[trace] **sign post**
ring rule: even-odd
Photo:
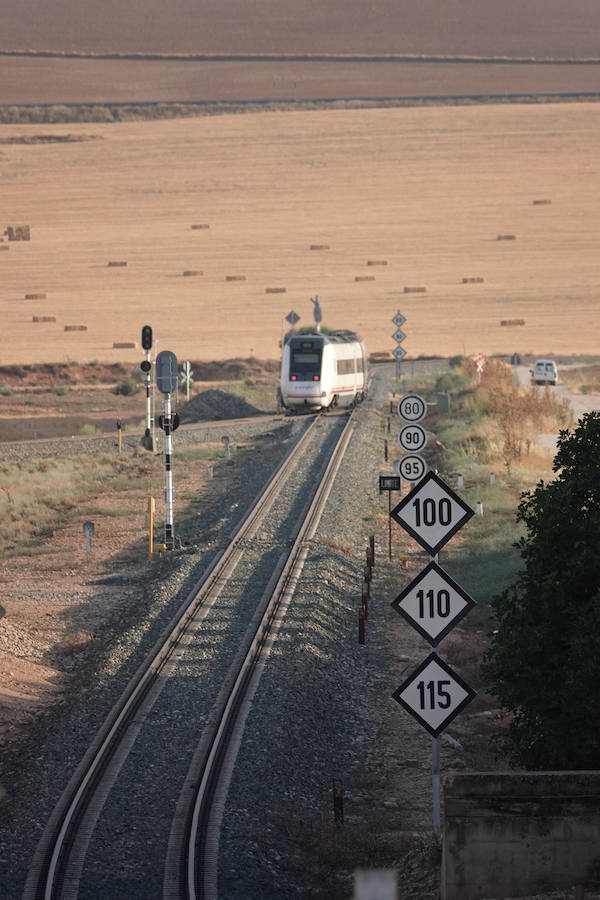
[[[444,729],[475,695],[475,691],[437,655],[436,646],[472,607],[475,601],[437,564],[437,554],[446,543],[474,514],[472,509],[434,473],[429,471],[391,512],[390,516],[408,532],[432,557],[431,561],[391,604],[435,649],[391,696],[431,733],[432,741],[433,828],[438,835],[441,827],[440,789],[440,734]]]
[[[392,354],[396,361],[396,378],[400,378],[400,365],[402,360],[406,354],[406,352],[400,345],[407,335],[401,330],[401,326],[406,322],[406,318],[398,310],[396,314],[392,319],[392,321],[396,328],[393,338],[398,345],[392,352]]]
[[[395,463],[396,472],[410,484],[414,484],[423,478],[427,470],[427,464],[419,453],[425,446],[427,442],[427,435],[424,428],[419,424],[427,413],[427,404],[422,396],[415,394],[405,394],[398,403],[398,416],[404,420],[406,424],[402,428],[398,435],[398,441],[405,455]]]
[[[172,550],[174,546],[174,535],[173,516],[174,496],[172,474],[172,433],[179,424],[178,415],[172,416],[171,401],[171,395],[177,388],[178,363],[175,354],[170,351],[161,351],[156,357],[156,382],[158,388],[164,396],[164,413],[159,419],[160,426],[165,432],[165,545],[167,550]]]
[[[397,476],[379,475],[379,492],[387,491],[388,495],[388,558],[392,560],[391,520],[391,491],[401,491],[401,478]]]

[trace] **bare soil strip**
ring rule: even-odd
[[[140,58],[37,54],[29,56],[0,55],[0,79],[3,105],[39,104],[176,102],[300,100],[375,98],[438,98],[459,97],[480,98],[549,94],[600,94],[600,61],[553,61],[450,58],[422,60],[385,57],[256,57]]]

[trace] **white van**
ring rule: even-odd
[[[537,359],[531,371],[532,380],[538,385],[549,384],[556,385],[558,378],[558,372],[556,364],[553,360],[543,359]]]

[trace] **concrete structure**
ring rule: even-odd
[[[600,772],[494,773],[452,774],[444,782],[444,818],[441,893],[442,900],[475,900],[482,897],[497,898],[515,897],[578,886],[591,888],[600,885]]]

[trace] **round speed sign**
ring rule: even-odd
[[[427,441],[426,433],[423,427],[417,424],[410,424],[404,426],[398,434],[398,440],[402,449],[408,452],[418,452],[426,445]]]
[[[418,482],[423,478],[427,470],[427,466],[423,457],[417,454],[407,454],[395,463],[395,467],[397,474],[406,481],[411,482]]]
[[[406,421],[412,423],[420,422],[425,416],[427,412],[427,402],[419,395],[413,394],[403,395],[398,404],[398,416],[402,418]]]

